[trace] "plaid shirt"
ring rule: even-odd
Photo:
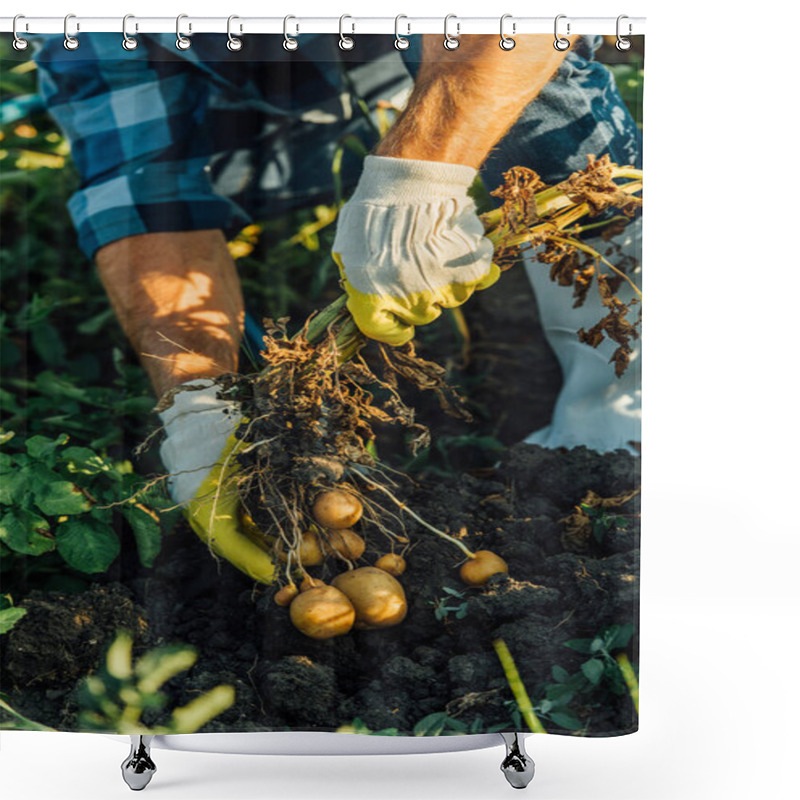
[[[240,53],[228,52],[225,35],[206,34],[194,38],[192,48],[178,52],[172,35],[141,35],[135,51],[122,50],[118,33],[95,33],[81,37],[79,51],[64,50],[61,36],[36,37],[39,88],[51,114],[70,142],[73,157],[82,182],[68,204],[82,250],[90,257],[104,244],[126,236],[155,231],[221,228],[230,234],[257,217],[280,212],[332,194],[331,164],[338,141],[348,133],[356,134],[369,149],[377,140],[372,128],[357,106],[356,94],[370,99],[373,107],[378,99],[389,100],[411,85],[411,78],[387,37],[360,37],[360,59],[349,58],[337,47],[338,37],[305,35],[297,52],[287,53],[282,46],[283,36],[246,36]],[[342,167],[350,185],[360,168],[360,157],[347,153]]]
[[[347,134],[355,134],[369,150],[377,143],[375,108],[379,99],[398,102],[413,84],[403,58],[413,71],[420,58],[418,36],[402,58],[393,47],[393,37],[361,35],[353,52],[341,52],[336,35],[303,35],[299,49],[289,54],[282,48],[283,36],[245,36],[241,52],[232,53],[225,47],[226,35],[202,34],[184,52],[176,49],[174,34],[140,35],[137,50],[123,51],[117,32],[82,35],[78,51],[65,51],[62,36],[34,36],[41,94],[69,142],[82,185],[67,203],[83,250],[90,259],[102,245],[126,236],[157,231],[221,229],[230,235],[251,221],[334,196],[331,164],[338,145]],[[600,98],[607,100],[608,70],[596,63],[601,72],[571,87],[595,112],[582,120],[578,135],[554,80],[533,104],[540,116],[533,126],[528,113],[525,152],[541,154],[541,164],[529,163],[546,178],[561,178],[586,161],[583,152],[602,153],[611,136],[597,138],[603,122]],[[565,77],[590,61],[601,37],[583,37],[567,56]],[[345,150],[340,172],[344,188],[353,186],[360,172],[362,158]],[[489,173],[513,165],[499,163],[497,150],[487,163]]]

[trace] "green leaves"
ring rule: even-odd
[[[161,525],[153,513],[139,506],[132,506],[122,510],[123,515],[129,523],[133,531],[141,563],[147,567],[152,567],[156,557],[160,551],[162,538]]]
[[[59,526],[56,535],[56,542],[58,551],[69,565],[82,572],[93,573],[105,572],[120,552],[120,541],[111,527],[87,515],[80,519],[68,520]]]
[[[143,506],[149,504],[129,463],[106,456],[108,452],[129,454],[131,444],[145,439],[154,401],[145,372],[128,346],[98,276],[81,252],[64,203],[81,182],[70,158],[68,142],[36,100],[36,72],[5,71],[0,77],[0,84],[15,95],[14,121],[31,114],[19,128],[7,119],[2,131],[3,173],[0,177],[0,228],[3,234],[0,262],[2,284],[0,312],[0,413],[6,431],[0,430],[0,549],[4,566],[22,586],[37,588],[39,576],[48,587],[86,581],[72,570],[89,575],[106,568],[124,537],[134,537],[143,563],[152,564],[160,547],[159,521],[119,512],[133,495]]]
[[[339,733],[362,734],[360,735],[396,736],[400,735],[398,728],[395,727],[382,729],[377,731],[373,731],[368,727],[364,721],[359,718],[354,718],[350,724],[344,725],[339,727],[336,732]]]
[[[91,509],[91,503],[76,485],[70,481],[54,480],[49,481],[39,479],[34,487],[35,503],[42,513],[53,516],[80,514]]]
[[[581,666],[581,671],[591,684],[596,685],[599,683],[603,675],[604,669],[604,665],[602,660],[594,658],[584,662]]]
[[[591,654],[601,654],[609,656],[611,650],[627,647],[634,630],[633,624],[611,625],[600,634],[592,639],[572,639],[563,644],[580,653]]]
[[[0,610],[0,635],[7,633],[27,612],[27,610],[23,608],[12,607]]]
[[[619,702],[616,698],[610,701],[608,697],[625,693],[626,685],[619,663],[612,653],[628,646],[634,631],[633,624],[609,626],[592,638],[574,639],[564,642],[565,646],[589,657],[581,663],[579,668],[573,675],[559,665],[552,666],[551,673],[555,682],[544,686],[542,692],[544,697],[535,708],[535,712],[540,716],[567,730],[577,731],[584,729],[585,725],[571,709],[570,704],[583,708],[606,705],[610,702]]]
[[[235,691],[232,685],[218,685],[181,707],[174,709],[166,723],[148,729],[140,719],[144,710],[157,711],[166,705],[169,696],[160,690],[165,683],[179,673],[192,667],[198,658],[195,648],[178,644],[170,644],[148,651],[135,662],[132,658],[133,638],[130,632],[120,629],[106,651],[105,664],[96,672],[86,677],[80,685],[76,694],[80,709],[79,718],[82,730],[113,731],[122,734],[182,734],[195,732],[216,716],[228,709],[235,702]]]
[[[11,457],[4,453],[0,453],[0,504],[7,505],[11,505],[15,498],[19,497],[24,491],[24,480]]]
[[[55,549],[56,545],[51,533],[49,523],[40,516],[26,509],[17,509],[8,510],[0,519],[0,539],[12,550],[23,555],[37,556]]]
[[[27,609],[15,607],[9,595],[4,595],[0,597],[0,635],[4,634],[11,630],[18,621],[27,614]]]
[[[54,438],[36,434],[23,441],[3,436],[0,444],[18,448],[16,452],[0,452],[0,541],[16,554],[36,557],[55,550],[71,568],[86,574],[104,573],[119,554],[121,547],[119,534],[129,529],[135,539],[141,563],[151,567],[160,550],[162,533],[159,515],[137,500],[136,479],[128,462],[114,462],[89,447],[68,445],[69,435],[62,433]],[[129,526],[114,525],[114,511],[117,507]]]
[[[57,449],[68,441],[69,437],[62,432],[55,440],[41,435],[35,435],[27,439],[25,443],[26,450],[29,456],[34,459],[41,460],[52,466],[55,460]]]
[[[614,625],[607,628],[603,635],[604,642],[607,650],[610,651],[615,649],[627,647],[633,634],[634,630],[633,624],[627,624],[623,625]]]
[[[614,76],[617,87],[623,100],[626,104],[638,127],[642,128],[642,97],[643,77],[644,73],[640,63],[629,63],[624,62],[616,64],[608,64],[607,66]]]
[[[53,444],[52,440],[32,442],[30,451],[37,454],[33,456],[19,455],[12,457],[6,455],[0,467],[0,480],[2,484],[0,491],[0,503],[11,506],[31,507],[35,506],[43,514],[55,516],[66,514],[78,514],[89,510],[91,503],[78,486],[71,481],[63,480],[63,476],[49,467],[55,460],[50,448]],[[32,437],[36,439],[45,439],[45,437]]]
[[[549,716],[554,723],[568,730],[580,730],[583,726],[583,724],[579,718],[569,712],[559,711],[554,711]]]
[[[467,616],[469,605],[463,592],[455,590],[444,585],[442,589],[449,597],[442,597],[429,601],[428,604],[434,606],[434,616],[439,621],[447,620],[452,613],[456,619],[462,620]]]
[[[446,732],[449,733],[462,734],[467,732],[468,726],[463,722],[450,716],[445,712],[435,712],[425,717],[416,723],[413,729],[413,736],[437,736]]]

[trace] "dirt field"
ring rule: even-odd
[[[408,570],[401,578],[409,603],[408,617],[400,626],[382,631],[357,631],[325,642],[308,639],[292,627],[286,610],[273,603],[274,588],[256,585],[227,564],[218,565],[184,524],[173,530],[152,570],[142,568],[130,540],[105,584],[78,595],[35,594],[21,603],[30,611],[2,641],[3,690],[20,713],[62,730],[76,730],[75,682],[97,666],[115,630],[124,626],[136,635],[135,653],[168,642],[189,643],[200,651],[195,667],[166,685],[171,708],[222,682],[236,686],[236,704],[202,729],[210,732],[303,729],[333,730],[357,720],[373,732],[389,729],[408,735],[426,715],[443,712],[475,731],[497,726],[514,728],[512,695],[491,642],[500,636],[508,645],[534,704],[553,695],[556,666],[561,681],[578,674],[589,656],[564,645],[572,639],[591,639],[612,625],[634,625],[634,634],[624,649],[633,664],[638,662],[639,529],[637,496],[620,508],[598,536],[564,538],[564,520],[589,490],[608,498],[639,486],[639,459],[624,452],[601,455],[583,448],[558,451],[514,443],[547,422],[560,382],[559,368],[540,333],[529,288],[521,271],[511,270],[494,290],[477,295],[464,309],[471,339],[469,364],[457,373],[481,413],[472,426],[442,417],[428,398],[415,398],[422,420],[450,441],[447,466],[439,459],[398,490],[427,521],[460,537],[471,550],[492,549],[508,561],[510,576],[496,576],[485,589],[467,589],[457,576],[461,553],[408,518],[405,532],[415,544],[407,556]],[[629,694],[602,683],[577,692],[561,709],[580,722],[579,735],[610,735],[636,730],[637,720]],[[420,343],[421,356],[459,363],[463,340],[444,319]],[[564,717],[544,712],[543,721],[550,732],[577,732],[557,724]],[[360,564],[372,563],[379,540],[364,529],[368,550]],[[509,447],[499,452],[479,443],[488,435]]]

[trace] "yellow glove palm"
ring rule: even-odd
[[[493,262],[487,275],[477,282],[465,283],[452,283],[425,291],[413,292],[397,297],[385,294],[360,292],[349,280],[339,253],[332,253],[333,259],[339,268],[343,287],[348,296],[347,307],[361,331],[369,337],[394,346],[405,344],[413,338],[415,326],[428,324],[440,316],[443,308],[454,308],[466,302],[474,291],[488,288],[498,280],[501,271]]]
[[[220,458],[202,482],[196,496],[186,505],[185,514],[193,530],[216,553],[253,579],[268,584],[275,580],[275,566],[270,554],[242,531],[240,519],[241,505],[236,484],[236,476],[240,469],[234,456],[243,443],[232,434],[228,439]]]

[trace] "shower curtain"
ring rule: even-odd
[[[70,50],[61,36],[31,35],[25,50],[0,41],[0,262],[3,288],[0,482],[0,728],[122,733],[313,731],[427,737],[517,730],[605,737],[637,730],[638,708],[643,36],[623,50],[602,35],[571,37],[563,51],[546,35],[518,36],[513,49],[500,49],[496,35],[462,36],[458,48],[442,47],[442,37],[305,34],[292,43],[278,35],[195,34],[178,48],[173,34],[139,35],[124,49],[119,33],[85,33]]]

